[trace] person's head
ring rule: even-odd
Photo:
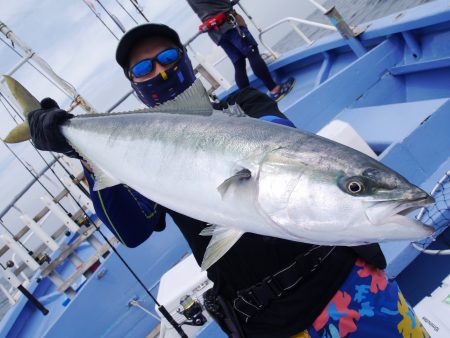
[[[173,98],[185,90],[195,81],[195,77],[191,63],[177,33],[168,26],[160,24],[145,24],[133,28],[126,33],[119,42],[116,52],[116,60],[122,68],[142,102],[148,106],[154,106],[165,102]]]

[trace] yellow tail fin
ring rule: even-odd
[[[29,112],[37,109],[41,108],[39,101],[23,86],[16,80],[10,76],[4,75],[5,82],[16,102],[21,107],[23,116],[26,118]],[[29,140],[31,136],[28,123],[25,121],[12,129],[3,141],[6,143],[17,143]]]

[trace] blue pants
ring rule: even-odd
[[[379,337],[416,337],[430,337],[400,291],[396,282],[389,282],[384,271],[375,268],[367,264],[363,260],[358,260],[348,278],[322,312],[308,329],[291,338],[324,338],[347,337],[356,338]]]
[[[241,32],[246,36],[242,38],[237,29],[231,29],[223,34],[218,44],[222,47],[234,65],[235,71],[235,79],[237,86],[241,89],[249,86],[249,80],[246,71],[246,58],[249,60],[251,68],[257,77],[261,79],[265,86],[270,90],[274,89],[277,85],[274,81],[270,73],[266,64],[260,55],[258,50],[257,43],[254,38],[246,27],[240,27]]]

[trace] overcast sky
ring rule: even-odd
[[[59,1],[51,0],[0,0],[0,21],[4,22],[7,26],[41,57],[49,63],[56,73],[76,87],[79,92],[99,111],[106,110],[130,88],[121,70],[114,61],[114,56],[117,40],[102,24],[82,0]],[[165,23],[175,28],[184,42],[195,33],[200,22],[185,0],[139,0],[145,14],[151,21]],[[259,25],[266,26],[271,22],[287,15],[293,15],[292,8],[297,8],[299,17],[304,14],[304,5],[309,10],[313,7],[305,0],[299,6],[297,1],[290,0],[264,1],[268,7],[261,11],[260,0],[243,0],[242,4],[254,15],[254,19]],[[14,75],[39,99],[50,95],[64,106],[68,104],[68,99],[30,66],[26,66]],[[101,0],[102,4],[123,23],[127,30],[136,24],[118,4],[122,4],[140,24],[144,22],[129,0]],[[2,73],[8,72],[19,60],[16,54],[2,42],[7,40],[1,34],[0,49],[0,69]],[[195,43],[196,48],[209,59],[216,59],[223,53],[221,49],[214,45],[206,34]],[[0,136],[4,137],[14,123],[0,104]],[[95,0],[91,0],[102,18],[113,31],[116,36],[120,37],[122,33]],[[12,160],[1,144],[0,149],[0,171]],[[269,6],[278,8],[283,2],[290,5],[291,12],[286,5],[281,7],[275,16]],[[232,79],[232,74],[227,78]]]
[[[106,110],[129,89],[129,84],[124,78],[121,69],[115,64],[114,55],[117,40],[102,24],[82,0],[61,1],[49,0],[22,0],[14,1],[0,0],[0,20],[4,23],[55,70],[57,74],[72,84],[99,111]],[[2,143],[0,149],[0,206],[4,204],[22,183],[28,181],[31,177],[20,165]],[[18,79],[39,99],[49,96],[54,98],[66,108],[69,102],[67,97],[52,85],[35,70],[28,65],[13,75]],[[156,16],[172,22],[174,14],[181,18],[189,15],[194,23],[195,18],[186,10],[170,10],[177,2],[181,5],[185,5],[184,1],[167,0],[163,1],[141,1],[145,15],[153,21]],[[0,69],[3,74],[10,71],[20,60],[14,52],[4,43],[5,37],[1,34],[0,49]],[[117,0],[101,0],[102,4],[121,21],[127,30],[136,24],[118,4]],[[44,164],[28,144],[12,145],[12,148],[20,154],[24,154],[27,161],[38,171]],[[4,137],[15,124],[0,104],[0,136]],[[97,3],[95,6],[101,17],[113,31],[116,36],[120,37],[122,33]],[[128,0],[119,0],[139,23],[144,23],[143,19]]]
[[[127,92],[131,88],[121,69],[115,63],[114,56],[117,40],[104,26],[83,0],[66,0],[62,1],[50,0],[0,0],[0,21],[4,23],[23,41],[50,65],[56,73],[70,83],[99,111],[104,111]],[[165,23],[176,29],[184,42],[196,33],[200,22],[185,0],[139,0],[145,14],[150,21]],[[242,0],[242,4],[253,16],[258,25],[265,27],[285,16],[305,17],[314,9],[306,0],[280,0],[274,1]],[[10,153],[4,145],[0,143],[0,209],[8,202],[18,189],[32,178]],[[13,75],[22,83],[39,99],[49,96],[57,100],[62,107],[67,107],[70,101],[64,94],[53,86],[34,69],[27,65]],[[119,5],[120,3],[140,24],[145,22],[133,6],[129,0],[101,0],[102,4],[121,21],[127,30],[137,24]],[[2,74],[10,71],[20,60],[10,47],[11,43],[1,33],[0,50],[0,70]],[[217,60],[224,52],[212,43],[207,35],[202,35],[193,46],[209,60]],[[29,143],[11,146],[18,153],[38,172],[44,164]],[[0,104],[0,137],[4,137],[15,124],[8,114],[4,107]],[[100,16],[118,38],[123,34],[96,1],[91,0]],[[136,100],[132,99],[120,108],[132,109],[139,104]],[[227,58],[222,65],[223,69],[233,69]],[[233,72],[226,75],[231,82],[233,76]],[[255,35],[257,30],[250,26]]]

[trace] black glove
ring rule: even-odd
[[[70,157],[81,159],[81,158],[69,144],[61,132],[60,129],[61,124],[75,116],[59,108],[58,104],[52,98],[44,98],[40,103],[42,108],[30,112],[27,117],[33,142],[37,149],[62,153]]]

